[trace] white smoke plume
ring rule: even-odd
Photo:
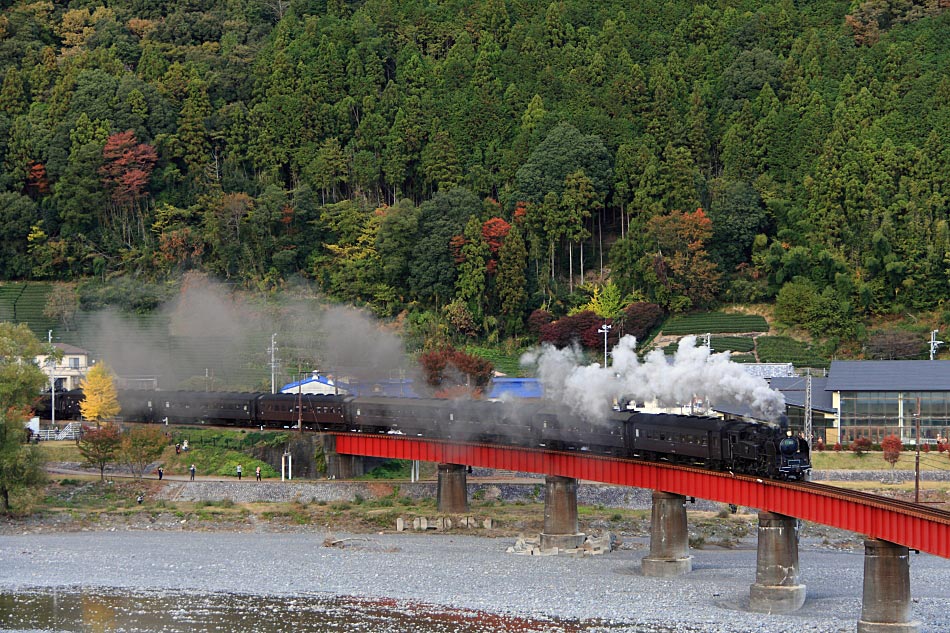
[[[696,347],[696,337],[690,336],[682,338],[671,363],[660,349],[652,350],[641,363],[635,352],[636,338],[628,335],[623,337],[613,349],[613,365],[606,368],[597,363],[584,365],[584,356],[578,348],[560,349],[547,345],[522,356],[522,364],[536,364],[546,397],[566,406],[574,414],[592,421],[606,420],[612,402],[619,399],[646,401],[655,400],[663,407],[689,403],[697,397],[719,404],[734,403],[749,406],[757,416],[772,420],[784,413],[784,396],[770,388],[764,379],[750,375],[739,364],[731,362],[729,352],[711,353],[707,346]]]

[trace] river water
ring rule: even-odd
[[[45,631],[87,633],[123,632],[134,633],[228,633],[246,632],[291,633],[348,633],[352,632],[393,633],[413,632],[426,633],[562,633],[635,631],[629,628],[606,622],[522,618],[401,601],[330,597],[319,595],[265,597],[254,595],[182,593],[178,592],[79,591],[71,589],[0,594],[0,630],[7,632]],[[662,631],[650,628],[651,633]]]

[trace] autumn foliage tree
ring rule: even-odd
[[[893,470],[897,462],[903,449],[903,445],[898,436],[893,434],[887,436],[882,440],[881,444],[884,460],[890,464]]]
[[[511,224],[500,218],[494,217],[483,223],[481,230],[484,242],[488,245],[490,256],[487,262],[486,266],[488,274],[493,274],[497,271],[499,252],[511,228]]]
[[[666,289],[667,300],[672,301],[678,296],[686,298],[690,306],[698,307],[710,303],[718,292],[721,275],[715,262],[710,259],[706,246],[713,234],[712,222],[701,208],[692,213],[676,211],[653,217],[647,222],[646,230],[651,242],[656,245],[655,251],[647,256],[651,263],[657,286]]]
[[[625,333],[630,334],[636,337],[638,341],[642,341],[659,322],[663,318],[664,312],[660,306],[654,303],[642,302],[630,303],[624,310],[623,319],[623,328]]]
[[[111,196],[110,214],[106,219],[109,227],[116,231],[123,242],[131,245],[145,238],[149,234],[139,203],[146,195],[152,172],[157,161],[157,152],[150,144],[138,143],[133,130],[110,135],[103,149],[103,163],[99,171],[103,185]]]
[[[552,344],[557,347],[565,347],[575,342],[588,349],[602,349],[604,344],[603,334],[599,330],[605,323],[612,326],[612,321],[601,317],[592,311],[583,311],[573,315],[564,317],[540,327],[540,342]],[[619,338],[619,332],[612,328],[608,334],[608,346],[615,345]]]
[[[858,437],[852,441],[849,447],[851,451],[860,456],[864,454],[871,449],[872,443],[870,439],[866,437]]]
[[[100,479],[104,481],[104,470],[107,465],[115,461],[122,444],[122,438],[117,426],[110,424],[95,428],[84,427],[83,433],[78,444],[78,450],[88,465],[99,467],[100,473]]]
[[[118,400],[115,385],[109,368],[104,363],[99,363],[91,369],[81,384],[84,394],[84,398],[80,405],[80,409],[84,418],[88,420],[94,420],[98,426],[101,421],[115,417],[121,410]]]
[[[113,202],[120,206],[128,206],[133,204],[144,195],[157,159],[156,149],[148,144],[138,143],[133,130],[114,134],[109,137],[103,149],[104,165],[99,169],[104,185],[111,193]]]
[[[134,476],[142,478],[146,467],[161,456],[167,443],[167,439],[160,428],[155,426],[137,426],[123,434],[121,445],[121,456],[132,471]]]
[[[419,363],[423,369],[427,384],[438,390],[436,395],[445,397],[448,393],[455,394],[459,387],[466,387],[468,392],[474,394],[480,392],[491,380],[494,368],[491,362],[448,346],[444,348],[425,352],[418,357]]]

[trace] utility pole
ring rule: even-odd
[[[604,362],[603,367],[606,368],[607,367],[608,345],[608,333],[613,327],[605,322],[598,330],[598,333],[602,333],[604,336]]]
[[[920,481],[920,398],[918,397],[916,402],[917,408],[915,415],[916,437],[915,478],[915,503],[919,503]]]
[[[302,385],[298,375],[298,399],[297,403],[298,413],[298,431],[302,433]]]
[[[804,433],[805,439],[811,448],[812,440],[812,379],[810,371],[808,367],[806,378],[805,403],[804,420]]]
[[[51,423],[55,428],[55,369],[56,363],[54,355],[53,356],[54,348],[52,342],[52,328],[48,332],[49,354],[48,361],[50,365],[51,406]]]
[[[271,379],[272,394],[276,393],[275,381],[276,365],[277,361],[276,356],[277,349],[276,340],[277,333],[272,334],[270,349],[269,347],[270,357]]]
[[[939,330],[934,330],[931,332],[930,347],[930,360],[933,361],[935,354],[937,350],[940,345],[945,343],[936,339]]]

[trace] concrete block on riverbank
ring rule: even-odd
[[[598,536],[587,535],[579,546],[575,548],[562,548],[558,547],[548,548],[541,547],[541,536],[531,537],[519,536],[514,545],[507,548],[506,552],[521,555],[541,556],[564,555],[579,557],[585,556],[607,554],[619,545],[618,537],[610,532],[606,532]]]

